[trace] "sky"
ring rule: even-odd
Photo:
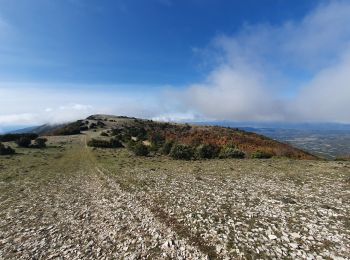
[[[244,0],[78,0],[0,0],[0,130],[12,126],[22,126],[66,122],[99,113],[134,116],[159,120],[190,121],[222,120],[268,122],[331,122],[350,123],[350,15],[350,0]]]

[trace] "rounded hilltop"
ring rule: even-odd
[[[149,148],[151,154],[171,154],[172,148],[176,146],[176,150],[187,150],[186,158],[194,159],[199,157],[208,159],[213,158],[257,158],[262,159],[274,157],[283,157],[295,159],[305,159],[309,160],[318,159],[318,157],[285,143],[282,143],[262,135],[242,130],[237,128],[176,123],[162,122],[132,117],[99,114],[88,116],[88,118],[58,126],[48,127],[42,127],[37,129],[45,129],[39,134],[52,135],[71,135],[83,133],[88,134],[95,139],[110,139],[117,140],[123,144],[123,146],[133,149],[139,143]]]

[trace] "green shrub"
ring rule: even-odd
[[[153,143],[151,143],[148,147],[150,152],[154,152],[157,153],[159,151],[161,147],[160,146]]]
[[[105,140],[92,139],[87,142],[87,144],[88,146],[93,147],[108,148],[109,148],[110,144],[109,145],[109,141]]]
[[[172,158],[182,160],[189,160],[193,157],[194,153],[192,148],[189,146],[181,144],[174,144],[172,148],[171,149],[170,154],[169,154]]]
[[[83,122],[81,121],[78,121],[71,123],[64,126],[52,132],[54,133],[51,134],[56,135],[73,135],[80,134],[80,129],[82,125],[83,127]]]
[[[97,128],[97,124],[93,123],[92,122],[89,126],[89,129],[96,129]]]
[[[133,147],[133,151],[136,156],[145,156],[149,155],[149,147],[145,145],[141,142],[137,142]]]
[[[91,147],[108,148],[119,148],[124,147],[122,143],[118,140],[114,138],[113,138],[109,140],[106,140],[92,139],[86,144]]]
[[[17,141],[16,139],[16,143],[19,147],[23,147],[28,148],[31,144],[31,139],[27,137],[24,136],[20,137]]]
[[[109,142],[110,142],[111,148],[120,148],[124,147],[122,143],[120,142],[121,141],[115,138],[111,138]]]
[[[350,156],[339,156],[334,159],[336,161],[350,161]]]
[[[10,155],[15,153],[15,150],[13,149],[9,146],[6,147],[6,146],[1,143],[0,144],[0,155]]]
[[[97,122],[97,126],[102,127],[106,126],[106,124],[99,120]]]
[[[129,143],[130,141],[134,141],[132,140],[130,135],[126,133],[123,133],[116,136],[118,137],[124,142]]]
[[[16,141],[22,137],[26,137],[32,140],[36,139],[38,136],[38,134],[32,133],[23,133],[21,134],[8,134],[0,135],[0,142],[5,142]]]
[[[258,159],[268,159],[272,157],[272,154],[265,152],[261,151],[257,151],[251,154],[251,158]]]
[[[37,148],[45,148],[46,146],[47,139],[45,138],[37,138],[34,140],[34,144],[30,147]]]
[[[127,144],[127,148],[132,151],[133,151],[134,148],[137,143],[137,142],[131,139],[126,140],[125,141]]]
[[[110,136],[105,132],[101,132],[101,134],[99,135],[107,137]]]
[[[219,148],[216,146],[208,144],[201,144],[203,145],[199,145],[196,149],[196,157],[200,159],[210,159],[215,158],[217,157],[219,152]]]
[[[146,140],[147,138],[147,131],[142,127],[132,126],[125,129],[127,134],[134,137],[137,137],[138,140]]]
[[[164,144],[165,140],[165,139],[164,135],[157,133],[153,133],[149,134],[149,141],[155,146],[159,148]]]
[[[113,128],[111,134],[113,136],[117,136],[122,134],[123,130],[120,128]]]
[[[245,153],[233,146],[226,146],[222,148],[219,155],[219,158],[225,159],[226,158],[234,158],[241,159],[245,157]]]
[[[170,152],[174,144],[174,142],[172,141],[168,141],[164,143],[161,149],[161,153],[165,155],[169,155]]]

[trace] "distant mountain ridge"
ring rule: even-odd
[[[291,123],[269,122],[246,122],[224,121],[208,121],[206,122],[196,122],[193,124],[206,125],[214,125],[232,127],[236,127],[244,129],[264,129],[262,128],[271,129],[279,129],[300,130],[335,131],[350,131],[350,124],[336,123]]]

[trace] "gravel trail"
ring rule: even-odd
[[[98,167],[94,158],[85,144],[85,137],[81,137],[80,146],[69,149],[57,163],[55,177],[40,185],[26,183],[25,194],[18,198],[14,198],[6,212],[1,212],[0,227],[0,259],[147,259],[164,259],[169,258],[184,259],[189,258],[206,259],[206,256],[195,247],[189,245],[167,226],[160,222],[148,208],[137,200],[135,196],[121,189],[118,183],[105,175],[102,168]]]

